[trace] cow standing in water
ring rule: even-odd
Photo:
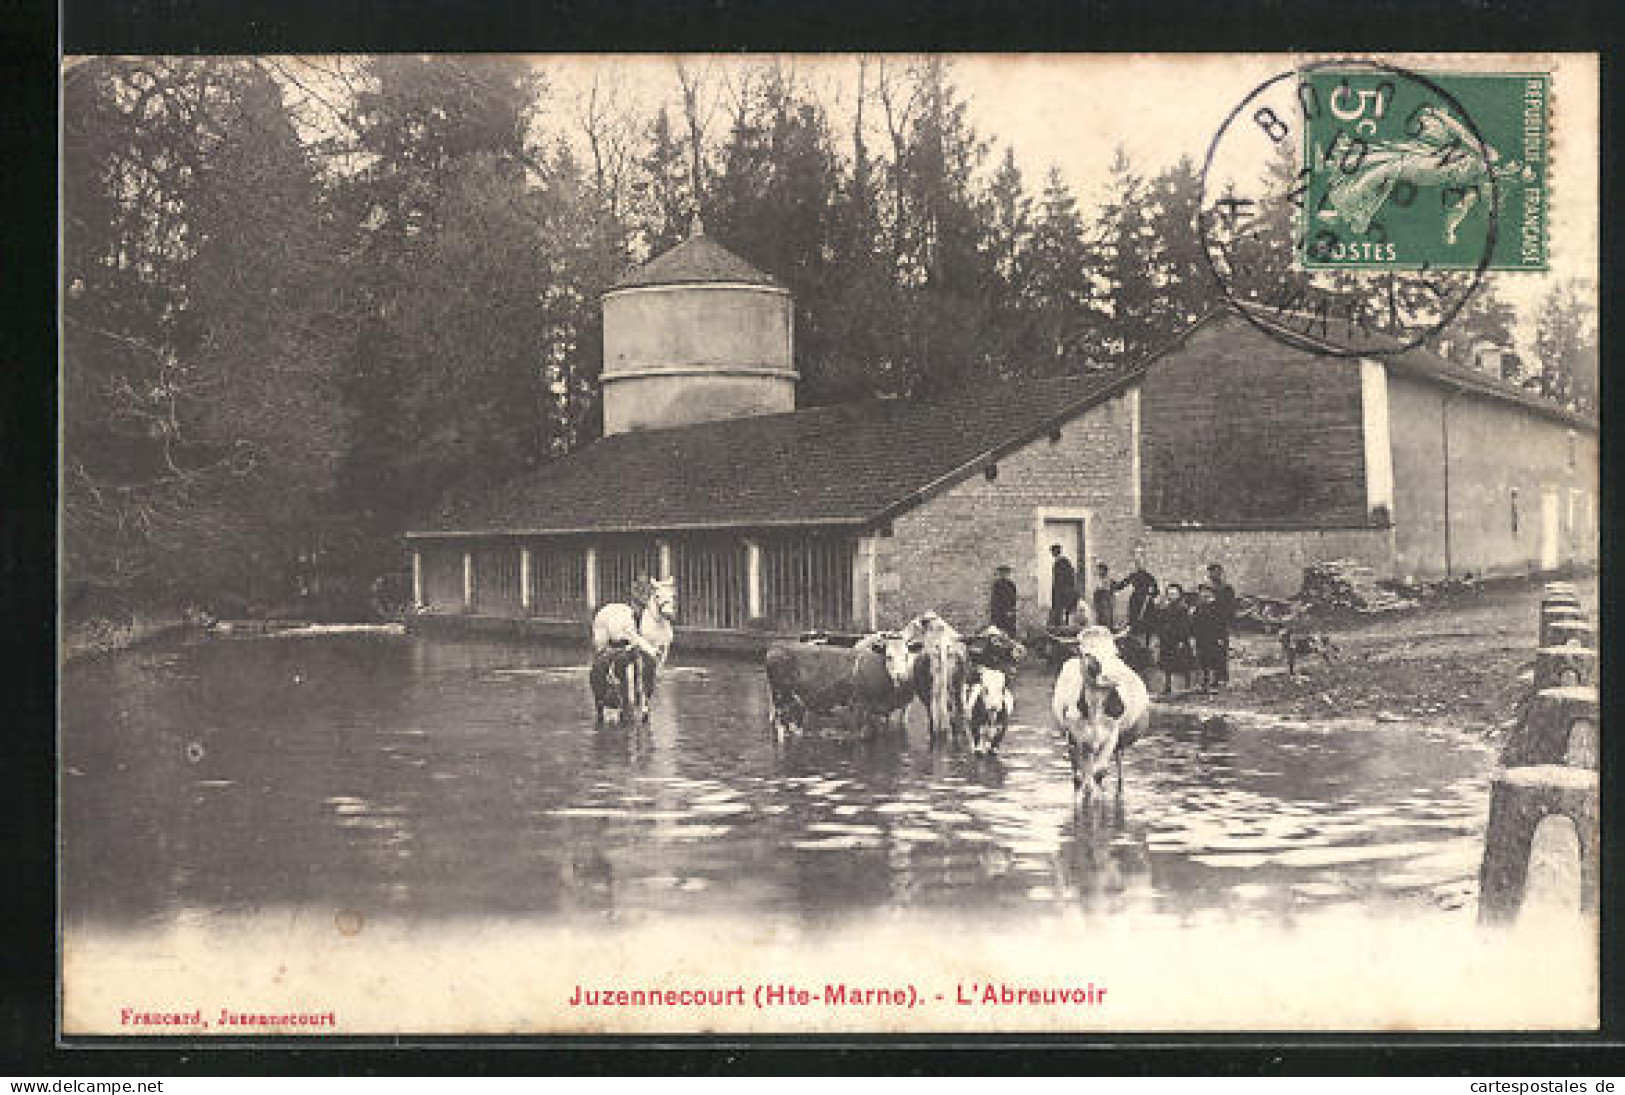
[[[926,709],[928,734],[934,740],[941,731],[955,737],[965,732],[967,697],[970,681],[970,665],[966,645],[956,629],[932,610],[912,620],[902,631],[911,651],[916,651],[913,670],[916,696]]]
[[[1025,649],[998,626],[989,626],[965,643],[969,662],[969,687],[965,699],[973,750],[995,753],[1008,730],[1014,709],[1014,698],[1011,688],[1013,668],[1025,655]],[[984,747],[984,731],[988,736]]]
[[[659,669],[665,664],[674,635],[672,620],[675,615],[675,578],[651,581],[649,596],[640,613],[635,613],[632,607],[623,603],[608,604],[599,609],[592,622],[592,643],[595,673],[601,660],[614,658],[617,646],[624,646],[640,652],[647,659],[641,663],[642,686],[636,698],[637,715],[646,721]]]
[[[1149,726],[1150,702],[1142,678],[1120,658],[1111,633],[1102,627],[1089,627],[1078,633],[1078,654],[1063,665],[1052,693],[1052,712],[1058,729],[1066,736],[1075,790],[1088,801],[1103,783],[1110,765],[1116,760],[1119,795],[1122,787],[1121,751],[1143,734]]]
[[[912,671],[914,656],[901,636],[895,633],[879,633],[864,637],[851,647],[816,641],[776,643],[767,650],[764,663],[770,689],[774,730],[779,734],[790,728],[808,729],[818,716],[844,708],[853,727],[871,728],[877,720],[883,723],[913,700]]]

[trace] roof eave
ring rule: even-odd
[[[1361,355],[1401,371],[1415,379],[1524,408],[1537,414],[1597,433],[1600,429],[1599,424],[1569,409],[1527,393],[1506,387],[1488,378],[1470,378],[1407,361],[1404,356],[1411,353],[1429,354],[1433,352],[1419,345],[1386,350],[1375,349]],[[1307,333],[1294,330],[1275,321],[1264,308],[1252,308],[1238,302],[1231,305],[1242,318],[1270,327],[1290,345],[1309,353],[1333,354],[1355,361],[1359,358],[1343,349]]]
[[[457,539],[528,536],[541,537],[584,536],[792,528],[847,528],[862,527],[876,523],[880,518],[875,515],[807,518],[770,518],[700,522],[662,522],[631,525],[599,525],[559,528],[498,528],[443,530],[411,530],[401,534],[407,540]]]
[[[888,506],[875,517],[876,522],[889,521],[963,481],[991,462],[995,462],[1053,431],[1078,415],[1120,394],[1139,383],[1143,378],[1148,359],[1099,389],[1068,403],[1062,410],[994,447],[982,452]]]

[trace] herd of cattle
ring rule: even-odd
[[[936,613],[928,612],[910,621],[902,630],[872,634],[847,644],[823,635],[770,646],[765,659],[776,731],[807,728],[821,716],[844,711],[849,723],[870,727],[898,721],[912,702],[922,704],[930,737],[969,738],[974,751],[996,752],[1009,728],[1014,708],[1010,671],[1025,653],[1020,644],[994,626],[966,639]],[[1087,798],[1102,784],[1115,757],[1121,785],[1121,750],[1145,731],[1149,718],[1149,698],[1141,675],[1124,658],[1112,633],[1103,627],[1087,627],[1069,642],[1052,692],[1051,711],[1057,730],[1066,737],[1075,788]]]
[[[994,626],[967,638],[935,612],[925,612],[898,631],[881,632],[846,641],[824,634],[771,645],[764,658],[776,732],[813,728],[819,718],[842,711],[849,724],[867,728],[901,722],[910,703],[922,704],[930,738],[969,739],[975,752],[996,752],[1008,732],[1014,708],[1010,673],[1026,652],[1013,638]],[[1092,797],[1116,758],[1121,786],[1121,750],[1146,730],[1150,700],[1141,673],[1144,650],[1130,640],[1117,640],[1106,627],[1084,627],[1074,639],[1055,640],[1063,656],[1050,703],[1055,726],[1066,738],[1075,788]],[[612,709],[623,720],[647,721],[656,678],[671,648],[676,601],[675,582],[668,578],[652,582],[648,597],[638,610],[624,604],[607,604],[594,616],[592,635],[594,657],[589,676],[598,722]]]

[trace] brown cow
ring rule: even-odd
[[[911,668],[914,660],[904,639],[894,632],[866,636],[850,648],[821,642],[780,642],[766,651],[765,664],[773,707],[773,726],[779,733],[791,727],[805,728],[819,716],[843,708],[852,720],[868,727],[877,717],[885,719],[911,701]]]

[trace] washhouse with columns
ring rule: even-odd
[[[798,410],[794,311],[790,291],[701,231],[629,274],[603,295],[603,438],[533,472],[448,498],[408,534],[418,626],[581,636],[596,607],[626,598],[639,575],[676,578],[679,632],[690,645],[750,646],[773,634],[891,627],[928,608],[965,629],[984,625],[994,567],[1012,567],[1022,627],[1041,625],[1048,610],[1051,544],[1077,562],[1086,605],[1099,561],[1121,577],[1137,554],[1159,578],[1193,582],[1208,562],[1222,562],[1242,593],[1291,595],[1309,564],[1351,558],[1383,577],[1414,579],[1535,573],[1595,564],[1597,549],[1597,424],[1485,373],[1414,348],[1358,359],[1260,316],[1221,307],[1133,367],[1061,378],[993,384],[923,400],[880,399]]]

